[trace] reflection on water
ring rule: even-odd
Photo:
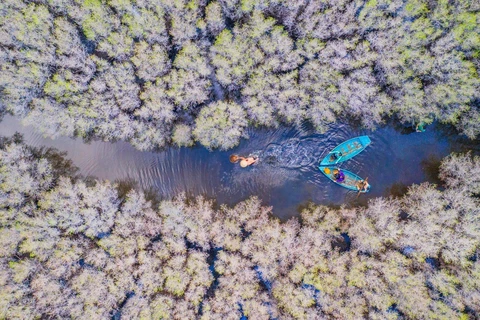
[[[441,159],[452,151],[461,150],[464,144],[478,151],[478,141],[472,142],[447,136],[433,126],[427,127],[427,132],[406,134],[391,127],[384,128],[373,132],[362,130],[339,124],[324,134],[317,134],[306,124],[300,128],[284,127],[273,129],[250,129],[248,133],[251,139],[242,141],[238,147],[228,152],[207,150],[199,146],[192,148],[169,148],[160,152],[140,152],[124,142],[111,143],[96,141],[85,143],[78,139],[61,138],[54,140],[44,138],[29,127],[25,127],[16,119],[7,115],[0,124],[0,135],[11,135],[16,131],[23,133],[26,144],[53,147],[65,152],[84,176],[92,176],[122,183],[122,191],[132,185],[159,194],[161,198],[170,198],[183,191],[192,196],[202,194],[216,199],[218,203],[234,204],[252,195],[257,195],[265,205],[271,205],[275,214],[283,219],[297,214],[297,208],[309,201],[331,205],[340,205],[344,203],[365,204],[369,198],[400,192],[399,187],[425,181],[438,182],[429,170],[423,170],[435,159]],[[356,198],[356,193],[340,187],[327,179],[317,168],[320,159],[339,143],[358,135],[369,135],[373,144],[353,159],[339,165],[363,177],[368,177],[372,187],[371,192]],[[242,155],[258,155],[259,162],[247,168],[228,162],[231,153]]]
[[[438,185],[438,186],[442,185],[442,182],[439,177],[441,161],[442,159],[434,156],[430,156],[422,160],[421,164],[424,172],[427,177],[427,180]]]

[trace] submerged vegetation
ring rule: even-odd
[[[200,0],[51,0],[31,1],[5,0],[0,2],[0,114],[8,112],[21,117],[48,136],[64,135],[130,141],[137,149],[146,150],[172,143],[187,147],[197,141],[210,148],[229,148],[238,143],[248,125],[276,126],[279,122],[294,123],[309,119],[320,132],[339,118],[356,118],[367,128],[373,128],[392,115],[407,125],[439,121],[455,125],[458,130],[474,139],[480,134],[480,87],[478,74],[480,53],[480,5],[476,0],[333,0],[297,1],[267,0],[263,1],[233,0],[204,1]]]
[[[337,319],[357,319],[364,316],[373,319],[473,319],[480,308],[480,158],[455,153],[443,160],[440,169],[441,187],[426,183],[410,187],[407,194],[399,198],[379,198],[370,201],[368,207],[334,209],[312,204],[303,210],[299,219],[294,218],[282,223],[254,197],[233,207],[217,207],[204,198],[190,199],[180,196],[153,207],[142,192],[131,190],[120,198],[116,185],[106,181],[84,180],[76,176],[72,164],[54,151],[31,149],[17,138],[0,140],[0,319],[29,318],[77,318],[100,319],[121,317],[127,319],[238,319],[244,316],[250,319],[316,319],[325,317]]]

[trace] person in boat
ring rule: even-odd
[[[421,122],[417,124],[415,128],[416,132],[425,132],[425,124],[422,122]]]
[[[368,191],[368,190],[370,186],[367,180],[369,179],[367,178],[364,180],[359,181],[356,185],[357,190],[360,192],[364,192]]]
[[[336,161],[340,158],[342,157],[342,153],[340,152],[333,152],[330,157],[330,160],[331,162]]]
[[[333,176],[336,182],[341,183],[345,181],[345,174],[339,169],[334,169],[333,174]]]
[[[253,164],[257,162],[258,158],[258,157],[251,156],[247,157],[243,157],[236,155],[231,155],[230,158],[230,162],[235,163],[239,161],[240,161],[240,165],[243,169],[244,168]]]

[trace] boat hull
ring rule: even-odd
[[[336,147],[321,161],[320,166],[331,166],[348,160],[359,154],[361,152],[369,145],[371,144],[371,139],[367,136],[359,136],[346,141],[340,144]]]
[[[341,186],[350,190],[357,191],[359,191],[356,185],[360,182],[364,180],[359,176],[354,173],[349,171],[345,169],[340,169],[345,175],[345,180],[342,182],[337,182],[334,177],[333,172],[335,169],[339,169],[338,167],[330,166],[319,166],[319,170],[332,181]],[[360,192],[364,193],[368,192],[370,189],[370,187],[366,190],[367,191],[363,190]]]

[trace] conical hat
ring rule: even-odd
[[[230,162],[235,163],[239,160],[239,157],[236,155],[231,155],[229,158]]]
[[[330,172],[331,172],[329,168],[325,168],[324,171],[326,174],[330,174]]]
[[[244,159],[240,161],[240,166],[243,167],[243,168],[248,166],[248,162]]]

